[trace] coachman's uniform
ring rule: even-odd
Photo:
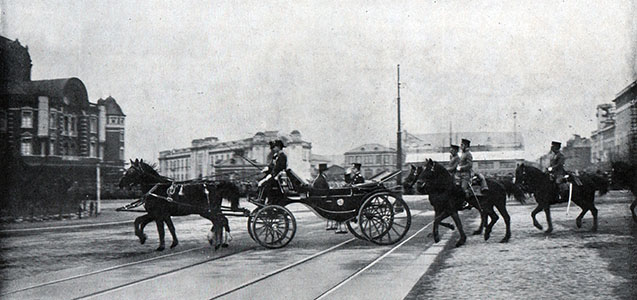
[[[264,201],[267,197],[271,202],[276,194],[273,190],[273,187],[278,186],[278,175],[283,171],[287,170],[287,157],[285,153],[281,150],[273,154],[272,160],[268,166],[266,174],[268,174],[265,178],[269,177],[261,186],[261,193],[259,198]],[[282,142],[277,140],[275,143],[281,149],[284,147]]]
[[[329,184],[325,175],[324,171],[328,169],[326,164],[320,164],[319,167],[319,172],[318,176],[314,179],[312,186],[313,189],[329,189]]]

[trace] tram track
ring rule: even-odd
[[[220,299],[246,288],[250,287],[264,280],[299,266],[312,260],[318,257],[326,254],[354,241],[359,240],[356,238],[352,238],[345,241],[295,262],[268,273],[216,295],[208,299]],[[431,221],[418,230],[418,231],[392,248],[388,251],[383,253],[374,260],[329,289],[321,294],[317,299],[322,299],[355,277],[367,270],[410,240],[433,224],[433,221]],[[424,210],[416,214],[412,215],[412,219],[417,216],[427,213],[428,212]]]

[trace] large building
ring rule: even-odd
[[[27,48],[19,43],[0,36],[0,132],[2,161],[5,172],[2,180],[3,210],[19,210],[19,206],[30,201],[37,201],[34,189],[45,189],[40,194],[49,195],[45,186],[57,181],[62,186],[77,180],[84,193],[96,195],[96,169],[99,164],[105,174],[122,174],[124,145],[123,140],[125,116],[116,101],[112,97],[93,103],[89,102],[87,89],[79,78],[66,78],[31,81],[31,59]],[[113,184],[118,178],[106,179],[106,185]],[[37,203],[41,207],[46,207],[48,203]],[[111,147],[116,147],[118,151],[110,151]]]
[[[518,163],[524,162],[524,147],[523,138],[520,133],[512,132],[464,132],[446,133],[412,134],[405,131],[402,143],[406,153],[405,164],[421,164],[428,158],[441,163],[445,164],[449,162],[449,152],[450,144],[460,145],[460,140],[464,138],[471,141],[471,151],[474,159],[473,170],[479,172],[489,175],[505,175],[514,173]]]
[[[362,163],[361,172],[365,178],[369,178],[379,173],[387,171],[392,171],[396,169],[396,151],[395,149],[378,144],[363,144],[344,153],[346,167],[348,167],[354,163]]]
[[[600,168],[608,168],[611,162],[617,160],[629,161],[637,164],[637,80],[618,93],[612,103],[601,104],[597,106],[597,129],[591,133],[591,162]]]
[[[252,175],[268,164],[270,151],[268,142],[277,139],[283,140],[286,146],[284,150],[288,158],[288,166],[305,179],[311,179],[311,143],[303,140],[300,132],[295,130],[288,134],[282,134],[276,131],[257,132],[254,136],[242,139],[230,141],[220,141],[216,136],[193,140],[190,147],[163,151],[159,153],[160,172],[164,175],[179,180],[186,180],[207,177],[222,177],[226,176],[243,177]]]

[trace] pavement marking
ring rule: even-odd
[[[343,281],[317,297],[315,300],[323,299],[336,290],[350,281],[354,278],[373,266],[381,260],[412,239],[434,223],[432,221],[419,230],[411,236],[397,245],[365,267],[361,269],[357,272],[353,274],[348,277]]]
[[[253,280],[240,285],[230,290],[215,296],[210,299],[217,299],[248,286],[268,278],[289,269],[306,262],[342,246],[355,240],[358,238],[352,238],[329,248],[314,254],[301,260],[261,276]]]
[[[0,230],[0,234],[5,233],[25,232],[38,231],[49,230],[64,229],[79,228],[92,227],[96,227],[110,225],[118,225],[130,223],[132,224],[134,222],[129,220],[130,221],[123,221],[111,222],[92,224],[86,224],[70,225],[62,226],[42,227],[34,228],[16,229],[12,229]]]

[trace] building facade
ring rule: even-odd
[[[376,174],[386,171],[391,171],[396,170],[396,151],[395,149],[378,144],[363,144],[344,153],[345,165],[347,167],[354,163],[362,163],[361,172],[365,178],[369,178]]]
[[[615,138],[616,152],[617,159],[635,163],[637,163],[637,85],[637,81],[632,83],[619,93],[613,101],[615,105]]]
[[[471,151],[474,159],[473,166],[473,170],[487,175],[502,175],[513,174],[518,164],[523,162],[525,153],[524,148],[523,138],[521,134],[514,132],[456,132],[454,133],[441,133],[417,134],[405,133],[403,140],[404,149],[406,149],[406,164],[422,164],[428,158],[443,164],[449,163],[450,157],[449,151],[451,143],[459,146],[461,139],[465,138],[471,141]]]
[[[591,133],[591,163],[595,165],[599,168],[609,168],[611,162],[615,157],[618,151],[615,141],[615,112],[614,105],[610,103],[597,105],[596,119],[597,117],[597,129]]]
[[[105,151],[111,143],[116,143],[123,153],[124,143],[117,137],[112,137],[107,134],[110,128],[106,118],[116,115],[121,121],[118,131],[123,135],[124,129],[123,121],[125,116],[114,99],[105,102],[89,103],[87,89],[79,78],[67,78],[31,81],[31,60],[27,47],[22,46],[19,42],[0,37],[0,115],[0,137],[2,144],[0,151],[4,165],[8,171],[1,184],[5,190],[3,201],[8,207],[32,200],[26,196],[33,191],[33,186],[42,187],[56,181],[67,183],[77,181],[85,193],[96,194],[96,169],[99,164],[107,174],[114,173],[120,174],[123,167],[123,155],[111,155]],[[114,106],[118,111],[113,115]]]
[[[257,132],[254,136],[243,139],[230,141],[220,141],[215,137],[209,137],[193,140],[190,147],[163,151],[159,152],[159,162],[160,172],[164,175],[179,180],[185,180],[208,177],[239,176],[248,176],[257,172],[268,164],[271,159],[270,154],[269,142],[280,138],[286,146],[284,150],[288,158],[288,167],[292,169],[300,176],[306,179],[311,179],[311,143],[303,140],[300,132],[295,130],[288,134],[282,134],[276,131]]]

